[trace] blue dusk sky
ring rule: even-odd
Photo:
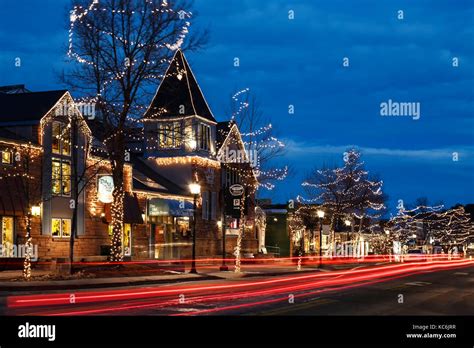
[[[442,201],[448,206],[458,203],[474,203],[474,1],[393,0],[309,0],[305,1],[271,0],[196,0],[194,6],[197,16],[189,29],[210,28],[209,44],[202,51],[189,53],[187,57],[216,118],[228,120],[229,99],[234,92],[248,87],[257,95],[263,111],[271,120],[278,137],[287,144],[285,157],[280,160],[291,165],[292,175],[270,192],[263,192],[262,196],[281,202],[303,193],[301,183],[311,168],[342,163],[342,152],[350,146],[357,146],[362,152],[367,169],[383,179],[385,192],[390,196],[389,207],[393,211],[398,198],[410,203],[420,196],[427,196],[432,203]],[[67,42],[68,0],[0,0],[0,85],[24,83],[33,91],[64,88],[57,81],[55,72],[64,69]],[[388,101],[420,103],[420,116],[417,121],[410,117],[385,117],[380,115],[380,104]],[[16,68],[13,63],[16,57],[22,58],[22,68]],[[234,67],[234,57],[240,58],[240,67]],[[349,67],[343,67],[343,57],[349,58]],[[294,105],[295,114],[288,114],[289,104]],[[290,10],[294,11],[294,20],[287,18]],[[458,153],[458,161],[453,161],[453,151]],[[453,58],[457,58],[459,66],[453,67]]]

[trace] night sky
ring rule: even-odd
[[[264,113],[271,118],[278,137],[287,143],[286,156],[281,160],[290,164],[293,174],[273,191],[261,194],[279,203],[303,193],[300,182],[314,166],[341,164],[343,151],[352,145],[361,149],[368,170],[382,177],[392,212],[399,198],[408,203],[421,196],[427,196],[431,203],[442,201],[448,206],[458,203],[474,203],[474,1],[424,1],[418,0],[400,1],[385,0],[359,1],[215,0],[196,0],[195,7],[198,16],[190,28],[209,28],[211,36],[206,48],[186,56],[217,119],[228,120],[229,98],[234,92],[248,87],[257,95]],[[64,69],[67,42],[68,0],[0,0],[0,85],[24,83],[32,91],[64,88],[57,81],[55,72]],[[408,117],[381,117],[380,103],[389,101],[420,103],[421,115],[418,121]],[[22,58],[22,68],[14,67],[15,57]],[[295,105],[295,115],[288,114],[289,104]],[[343,57],[349,57],[349,67],[343,67]],[[452,152],[459,152],[459,161],[453,161]],[[289,9],[296,13],[293,21],[288,18]],[[240,58],[240,67],[234,67],[234,57]],[[453,67],[453,57],[458,57],[459,67]],[[396,18],[403,9],[403,20]]]

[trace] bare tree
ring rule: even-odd
[[[285,153],[285,144],[277,138],[269,117],[265,115],[257,98],[248,88],[233,95],[231,99],[231,105],[232,119],[237,125],[242,136],[244,144],[253,163],[253,169],[258,174],[259,186],[269,189],[273,189],[277,181],[284,180],[288,174],[288,165],[279,166],[277,162]]]
[[[117,261],[123,258],[121,239],[123,224],[124,177],[124,166],[129,157],[126,141],[131,129],[135,130],[139,120],[150,101],[150,91],[155,89],[165,73],[169,61],[176,49],[195,49],[204,45],[207,35],[206,31],[187,36],[192,15],[190,2],[183,0],[172,1],[156,0],[74,0],[70,18],[71,25],[68,55],[71,59],[71,69],[64,76],[64,81],[74,90],[79,92],[91,102],[96,102],[98,113],[111,166],[114,183],[113,200],[111,208],[113,234],[111,244],[111,261]]]

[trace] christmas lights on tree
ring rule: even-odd
[[[386,198],[382,191],[383,181],[370,178],[368,171],[364,167],[364,163],[361,159],[361,153],[355,149],[349,149],[344,154],[344,165],[341,167],[317,169],[302,184],[310,198],[304,198],[298,195],[297,200],[304,203],[317,203],[330,212],[331,218],[330,228],[331,232],[331,248],[334,248],[336,229],[341,229],[343,220],[349,218],[353,225],[356,220],[359,226],[357,233],[359,239],[367,223],[372,220],[380,217],[386,208],[384,203]]]

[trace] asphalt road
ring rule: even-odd
[[[362,268],[337,272],[316,272],[277,277],[234,278],[208,281],[195,281],[185,283],[143,287],[125,287],[117,289],[95,289],[88,292],[82,292],[83,300],[77,292],[75,302],[52,305],[43,302],[41,306],[28,306],[17,308],[3,308],[6,314],[13,315],[474,315],[474,264],[467,266],[440,270],[414,269],[410,264],[400,265],[378,266],[377,271],[372,267]],[[399,269],[403,269],[402,273],[389,273]],[[73,293],[63,293],[66,299]],[[5,297],[2,302],[5,307],[6,301]]]
[[[466,268],[416,275],[408,277],[355,288],[347,290],[330,292],[323,295],[306,299],[300,303],[280,305],[262,309],[251,313],[261,315],[474,315],[474,267],[466,267]],[[400,295],[403,295],[403,302],[399,303]]]

